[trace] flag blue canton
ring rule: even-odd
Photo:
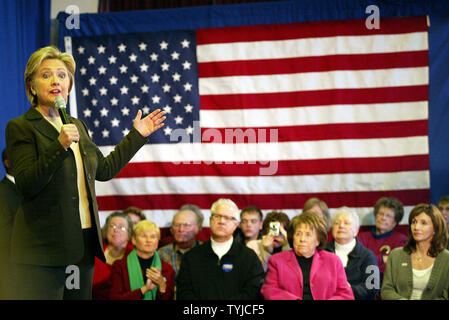
[[[76,97],[78,113],[77,117],[87,124],[89,133],[96,144],[101,146],[118,144],[132,127],[137,111],[141,109],[144,117],[156,109],[162,109],[167,113],[164,127],[150,136],[150,143],[168,143],[185,142],[193,140],[194,125],[199,118],[198,70],[197,66],[195,33],[187,31],[149,33],[72,38],[73,53],[77,66],[75,77]],[[184,136],[175,140],[174,136]]]

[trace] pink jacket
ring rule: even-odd
[[[326,251],[316,250],[314,256],[310,272],[310,282],[311,292],[314,300],[354,300],[354,296],[351,288],[347,281],[345,271],[340,258],[336,255]],[[303,276],[295,255],[294,250],[289,250],[271,256],[268,262],[268,271],[261,292],[266,300],[301,300],[303,293]]]

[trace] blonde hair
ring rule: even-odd
[[[63,62],[67,69],[70,82],[69,93],[73,85],[73,81],[76,65],[73,56],[67,53],[61,53],[58,48],[52,46],[48,46],[40,49],[34,52],[30,57],[27,63],[24,76],[26,94],[29,100],[34,108],[37,104],[37,96],[31,92],[31,86],[34,79],[34,75],[44,60],[49,59],[57,59]]]
[[[159,241],[161,236],[159,227],[153,222],[149,220],[140,220],[135,226],[134,224],[132,235],[133,237],[137,235],[139,233],[145,231],[151,230],[155,230],[158,236],[159,239]]]

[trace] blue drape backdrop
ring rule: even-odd
[[[23,114],[30,106],[25,94],[24,77],[23,79],[26,64],[29,57],[36,49],[50,44],[50,0],[10,0],[6,1],[0,1],[0,87],[1,106],[0,127],[1,136],[0,143],[0,151],[6,147],[4,135],[6,125],[8,120]],[[1,167],[1,178],[4,174],[4,168],[2,164]]]

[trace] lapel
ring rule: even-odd
[[[300,283],[303,285],[303,277],[302,272],[299,266],[298,262],[296,258],[296,255],[293,250],[290,250],[289,253],[286,258],[286,264],[290,270],[289,269],[290,273],[291,276],[296,278],[297,279],[292,279],[292,283]],[[296,282],[293,282],[293,280],[296,280]]]
[[[57,139],[59,135],[59,134],[55,128],[33,107],[32,107],[26,112],[25,117],[31,124],[35,129],[48,138],[53,141]]]
[[[322,268],[321,263],[322,265],[321,255],[320,251],[317,249],[315,249],[315,251],[311,267],[310,274],[310,281],[312,284],[315,274]]]

